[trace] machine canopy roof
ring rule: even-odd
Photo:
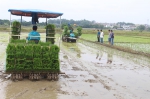
[[[11,12],[12,15],[23,16],[32,17],[31,14],[32,13],[37,13],[38,17],[41,18],[56,18],[63,15],[63,13],[54,12],[45,10],[31,9],[10,9],[7,11]]]

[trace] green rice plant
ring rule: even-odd
[[[9,54],[7,54],[7,58],[10,59],[15,58],[15,54],[13,53]]]
[[[21,26],[20,22],[16,21],[15,20],[12,24],[12,28],[11,26],[12,30],[12,34],[15,35],[20,35],[21,30]],[[12,36],[13,39],[20,39],[20,36]]]
[[[9,51],[15,52],[16,49],[15,44],[8,43],[10,44],[7,45],[6,52],[7,53],[11,52]]]
[[[23,59],[16,59],[16,64],[25,64],[25,61],[27,60]]]
[[[40,58],[34,58],[33,61],[33,65],[36,66],[41,66],[42,62]]]
[[[42,58],[42,55],[38,52],[34,53],[36,52],[33,53],[33,58]]]
[[[42,58],[50,59],[48,58],[50,58],[49,53],[44,53],[46,54],[42,54]]]
[[[75,38],[78,38],[79,34],[75,32],[74,31]]]
[[[25,58],[28,60],[32,60],[33,58],[33,52],[26,52],[25,54]]]
[[[49,42],[41,42],[41,40],[38,44],[42,46],[50,46],[51,43]]]
[[[69,27],[68,26],[64,26],[63,36],[68,36],[69,37],[70,36]]]
[[[133,50],[142,52],[146,53],[150,53],[150,44],[134,43],[115,43],[116,46],[120,46],[127,49],[128,48]]]
[[[24,65],[26,64],[17,64],[15,70],[18,71],[24,71]]]
[[[6,50],[6,54],[15,54],[17,52],[14,50]]]
[[[26,40],[24,39],[19,40],[21,39],[15,39],[11,38],[10,43],[18,43],[16,44],[21,43],[26,43]]]
[[[34,52],[33,45],[26,45],[24,49],[26,54],[26,52],[32,52],[30,53]]]
[[[26,58],[25,57],[25,53],[22,51],[19,52],[19,51],[15,53],[15,58],[20,59]]]
[[[53,24],[48,24],[46,27],[46,29],[48,32],[51,31],[55,31],[55,25]]]
[[[25,65],[26,66],[28,67],[26,68],[33,68],[33,60],[26,60]]]
[[[36,52],[41,53],[42,51],[41,46],[37,44],[38,45],[33,45],[33,51]]]
[[[51,68],[54,69],[58,70],[59,68],[59,60],[52,60],[52,63]]]
[[[32,70],[33,67],[32,66],[31,62],[27,61],[25,65],[24,66],[24,70],[29,71],[27,70]]]
[[[24,45],[20,44],[17,44],[16,47],[16,51],[18,51],[21,52],[19,51],[24,52]]]
[[[56,45],[52,45],[50,48],[50,52],[53,53],[55,53],[53,52],[59,53],[60,50],[58,46]]]
[[[49,54],[51,59],[58,59],[59,57],[59,52],[60,50],[58,46],[54,45],[53,44],[50,48]]]
[[[48,71],[46,72],[54,71],[58,71],[59,67],[58,67],[56,62],[55,66],[52,66],[52,60],[57,60],[59,55],[58,56],[59,51],[59,47],[55,45],[50,45],[49,41],[48,43],[47,41],[46,44],[42,42],[39,44],[27,44],[23,42],[25,41],[18,42],[21,40],[16,40],[12,39],[11,43],[8,44],[7,49],[6,68],[7,70],[5,71],[23,71],[27,72],[36,71]],[[50,58],[52,57],[53,59]],[[51,55],[53,56],[50,56]]]
[[[46,27],[46,38],[46,42],[51,42],[53,44],[55,43],[55,39],[54,41],[55,38],[47,38],[48,37],[55,37],[55,25],[53,24],[48,24]]]
[[[42,61],[43,66],[44,65],[51,64],[52,63],[51,59],[43,58]]]
[[[16,70],[15,66],[8,64],[6,66],[6,72],[11,72]]]
[[[78,26],[80,27],[77,27],[78,36],[81,36],[82,34],[82,27]]]
[[[48,68],[48,64],[46,64],[42,63],[42,68],[47,69]]]
[[[34,45],[35,43],[35,41],[33,40],[29,40],[28,43],[28,45]]]
[[[7,58],[6,61],[7,64],[15,65],[16,62],[14,58],[9,59],[11,58]]]
[[[54,54],[50,55],[50,59],[58,59],[59,57],[60,56],[56,53],[57,54],[53,53]]]
[[[49,49],[49,46],[43,46],[42,49],[42,53],[45,54],[48,50],[49,52],[50,47]]]

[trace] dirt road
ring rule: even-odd
[[[40,81],[32,81],[25,79],[21,81],[12,81],[9,79],[5,79],[6,75],[1,72],[4,70],[5,58],[5,50],[7,43],[1,42],[0,45],[0,56],[1,54],[0,63],[0,85],[1,83],[0,92],[0,99],[149,99],[150,95],[150,59],[144,57],[123,52],[111,49],[106,47],[83,41],[79,41],[78,43],[64,43],[64,42],[60,44],[61,49],[60,53],[61,71],[66,73],[66,75],[59,75],[59,81],[48,81],[44,79]]]

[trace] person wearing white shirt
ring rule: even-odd
[[[101,29],[100,38],[100,42],[103,43],[104,33]]]

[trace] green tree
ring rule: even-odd
[[[145,30],[146,27],[144,25],[140,25],[139,27],[138,25],[138,29],[141,33],[144,29]]]
[[[149,28],[148,26],[147,31],[150,31],[150,27]]]
[[[119,27],[117,26],[112,27],[115,29],[116,29]]]

